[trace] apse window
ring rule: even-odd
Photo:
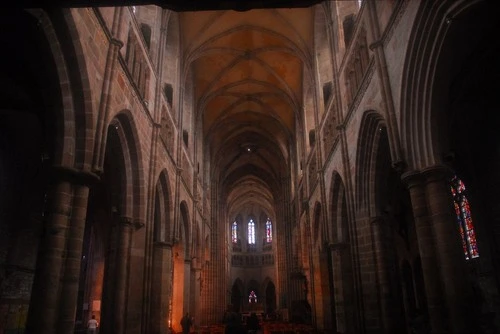
[[[464,183],[456,176],[454,176],[451,181],[451,190],[453,197],[455,211],[464,253],[466,260],[479,257],[479,255],[475,232],[471,215],[471,211],[469,202],[466,196],[466,189]]]
[[[255,224],[253,220],[251,219],[248,224],[248,244],[253,245],[255,245]]]
[[[272,223],[270,219],[271,218],[268,218],[265,225],[266,229],[266,241],[267,243],[271,243],[272,241]]]
[[[232,243],[236,244],[238,241],[238,226],[236,221],[234,222],[233,222],[231,227]]]

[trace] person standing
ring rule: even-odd
[[[188,311],[186,313],[182,319],[181,320],[182,333],[185,334],[189,334],[190,330],[191,327],[193,323]]]
[[[95,315],[92,315],[92,317],[88,322],[87,324],[88,334],[93,334],[97,333],[98,323],[96,319],[95,320]]]

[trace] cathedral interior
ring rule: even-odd
[[[500,91],[500,28],[498,0],[384,0],[220,1],[174,0],[134,2],[67,0],[43,5],[30,0],[0,11],[0,137],[0,333],[85,333],[88,320],[95,315],[101,334],[180,333],[180,319],[189,311],[194,334],[223,333],[227,313],[237,314],[243,322],[252,311],[257,314],[266,334],[316,333],[391,334],[434,333],[500,333],[500,204],[496,200],[500,183],[500,112],[496,98]]]

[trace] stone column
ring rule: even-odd
[[[190,291],[191,300],[193,303],[194,307],[191,311],[194,318],[194,325],[197,329],[200,324],[200,317],[201,319],[200,311],[201,313],[200,295],[201,293],[200,288],[201,276],[202,278],[201,269],[198,259],[193,259],[193,263],[191,273],[191,283],[192,291]]]
[[[153,280],[152,284],[151,321],[150,327],[151,329],[151,333],[167,333],[168,329],[169,311],[171,295],[171,277],[172,265],[171,261],[172,255],[172,246],[170,243],[162,242],[156,242],[154,245],[154,255],[153,272],[152,276]]]
[[[470,333],[474,332],[471,324],[469,304],[471,293],[471,289],[468,283],[462,246],[457,225],[457,219],[455,215],[449,181],[452,175],[447,167],[441,166],[433,166],[422,171],[426,184],[427,202],[429,207],[430,221],[435,236],[438,264],[443,282],[443,290],[446,301],[448,314],[446,315],[453,333]]]
[[[74,332],[74,328],[77,304],[82,254],[83,242],[89,194],[89,184],[97,180],[97,176],[89,173],[79,173],[70,171],[77,184],[73,186],[73,199],[71,217],[67,238],[65,267],[61,280],[61,295],[59,303],[59,317],[57,333],[66,333],[71,334]]]
[[[372,239],[376,268],[376,274],[378,282],[379,296],[381,309],[380,309],[382,325],[385,333],[401,333],[403,330],[401,307],[399,302],[400,300],[397,287],[397,281],[395,275],[398,269],[395,264],[394,254],[391,248],[395,244],[390,236],[392,227],[385,217],[376,217],[371,220]]]
[[[440,278],[434,237],[428,211],[422,175],[418,172],[407,172],[402,177],[403,182],[405,183],[410,195],[419,251],[420,255],[426,295],[427,307],[432,333],[447,333],[445,317],[445,307],[442,284]]]
[[[348,333],[354,330],[354,317],[353,313],[354,309],[353,276],[350,258],[349,243],[338,242],[336,243],[329,244],[329,251],[331,252],[331,256],[333,276],[334,297],[336,320],[336,326],[335,330],[342,333]]]
[[[183,315],[187,312],[189,312],[191,316],[193,312],[193,310],[191,310],[191,304],[190,300],[191,294],[191,260],[189,259],[184,259],[184,286],[183,307],[184,310]],[[187,254],[185,254],[185,256],[190,256]]]
[[[129,254],[131,241],[131,237],[134,226],[131,218],[127,217],[121,217],[118,222],[118,226],[117,231],[118,235],[116,260],[114,284],[113,313],[113,333],[121,334],[125,332],[124,323],[125,325],[126,307],[126,299],[128,275]]]
[[[49,187],[48,208],[45,214],[44,224],[44,228],[41,239],[30,303],[26,329],[26,333],[35,334],[53,333],[56,326],[59,308],[59,294],[61,274],[64,263],[64,253],[66,245],[66,235],[71,212],[72,192],[72,187],[70,182],[66,178],[56,174],[53,182]]]

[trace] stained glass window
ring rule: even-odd
[[[267,243],[271,243],[272,241],[272,223],[269,217],[266,222],[266,241]]]
[[[236,220],[235,223],[234,221],[231,228],[232,238],[232,243],[237,243],[238,241],[238,228]]]
[[[461,237],[464,254],[467,260],[479,257],[479,254],[477,246],[476,237],[472,220],[470,206],[469,202],[466,196],[466,191],[464,183],[456,176],[454,176],[451,181],[451,191],[453,196],[455,212],[457,217],[457,221]]]
[[[253,220],[251,219],[248,224],[248,244],[255,244],[255,224]]]

